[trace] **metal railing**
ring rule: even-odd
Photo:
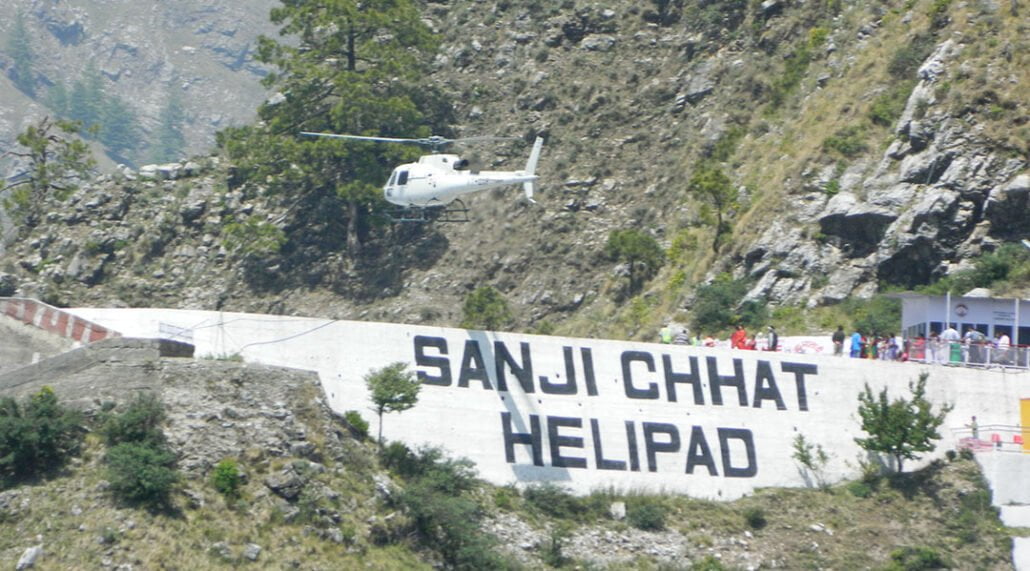
[[[1030,426],[989,424],[991,425],[981,425],[974,429],[968,426],[950,429],[957,443],[958,450],[967,449],[973,452],[986,452],[990,451],[1001,452],[1030,453]]]
[[[975,367],[998,367],[1030,369],[1030,346],[1019,346],[997,347],[990,344],[972,343],[955,343],[913,340],[910,344],[909,360],[919,362],[945,364]]]

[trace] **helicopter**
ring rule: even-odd
[[[532,204],[537,176],[535,171],[544,141],[540,136],[536,138],[524,169],[517,171],[479,171],[471,169],[468,161],[455,154],[440,153],[440,149],[450,144],[492,140],[512,140],[512,138],[494,137],[475,137],[450,139],[435,135],[424,138],[396,138],[335,134],[303,131],[302,135],[352,140],[420,145],[430,148],[431,154],[421,156],[417,162],[396,166],[383,188],[385,200],[399,207],[390,215],[395,222],[468,222],[468,209],[459,197],[475,192],[522,183],[525,196]]]

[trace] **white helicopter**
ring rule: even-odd
[[[543,144],[541,136],[536,138],[525,168],[519,171],[475,171],[469,169],[469,162],[454,154],[439,154],[440,147],[455,143],[505,139],[497,137],[476,137],[457,139],[449,139],[438,136],[415,139],[379,137],[310,132],[302,132],[303,135],[355,140],[423,145],[431,148],[433,154],[421,156],[417,162],[397,166],[383,188],[384,196],[387,201],[400,207],[393,217],[396,222],[421,222],[433,220],[444,222],[468,222],[467,209],[459,197],[474,192],[516,184],[522,184],[526,198],[532,203],[537,177],[535,170]]]

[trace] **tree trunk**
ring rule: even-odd
[[[358,214],[359,210],[357,201],[350,199],[347,203],[347,243],[348,257],[355,258],[360,254],[361,246],[358,233]]]

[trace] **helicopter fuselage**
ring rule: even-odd
[[[418,162],[401,165],[395,168],[384,188],[384,196],[387,201],[403,207],[427,208],[446,205],[465,194],[488,189],[523,183],[531,183],[539,177],[527,171],[477,171],[469,170],[467,161],[463,161],[458,155],[448,154],[433,154],[420,157]]]

